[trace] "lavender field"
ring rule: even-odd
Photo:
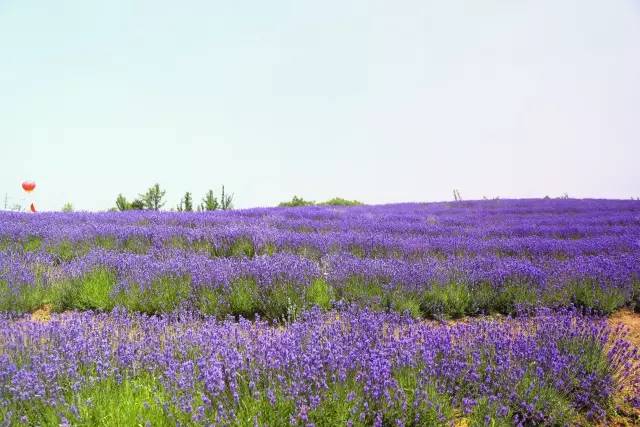
[[[205,213],[138,212],[88,213],[0,213],[0,412],[5,425],[390,425],[593,425],[622,419],[640,423],[640,353],[623,328],[612,327],[606,317],[620,309],[640,311],[640,201],[538,199],[342,207],[269,208]]]

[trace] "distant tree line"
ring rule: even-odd
[[[305,200],[301,197],[294,195],[292,199],[293,200],[282,202],[277,206],[282,207],[297,207],[318,205],[323,206],[355,206],[362,205],[361,201],[353,200],[349,200],[339,197],[335,197],[331,199],[324,202],[318,203],[311,201]]]
[[[123,194],[118,194],[115,204],[117,205],[112,210],[122,211],[135,210],[147,210],[158,211],[166,205],[165,199],[166,190],[161,189],[160,185],[156,183],[148,189],[145,193],[139,194],[137,198],[129,202]],[[225,189],[223,185],[219,198],[215,196],[213,190],[208,190],[201,202],[197,207],[197,211],[203,211],[226,210],[233,209],[233,194],[225,193]],[[190,212],[194,211],[194,206],[193,197],[191,192],[186,192],[175,209],[181,212]]]

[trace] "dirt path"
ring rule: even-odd
[[[622,324],[629,328],[629,333],[628,338],[630,342],[637,346],[640,346],[640,313],[634,313],[632,310],[626,309],[617,312],[610,317],[609,321],[612,326],[616,326]]]

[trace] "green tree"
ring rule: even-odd
[[[184,211],[188,212],[192,212],[193,210],[193,205],[192,196],[190,192],[186,192],[183,198],[184,207]]]
[[[233,198],[233,194],[226,194],[225,196],[225,190],[224,185],[222,186],[220,202],[221,208],[222,210],[226,210],[233,209],[233,205],[232,202]]]
[[[291,201],[283,202],[282,202],[278,205],[281,207],[293,207],[310,206],[315,204],[315,202],[311,201],[307,201],[302,198],[295,195],[294,195]]]
[[[202,211],[213,211],[218,209],[219,205],[219,203],[217,199],[213,194],[213,190],[209,190],[203,199],[199,209]]]
[[[190,192],[186,192],[180,202],[176,207],[177,211],[181,212],[185,211],[188,212],[192,212],[193,208],[192,197]]]
[[[72,203],[68,202],[66,203],[65,203],[62,209],[62,212],[73,212],[74,210]]]
[[[335,197],[325,202],[321,203],[322,205],[335,206],[357,206],[362,205],[362,202],[355,200],[350,200],[338,197]]]
[[[132,210],[144,210],[145,208],[145,202],[139,199],[136,199],[129,204],[129,209]]]
[[[119,194],[116,200],[116,208],[120,211],[125,211],[131,209],[130,203],[127,200],[122,194]]]
[[[146,193],[139,195],[140,199],[143,203],[145,209],[157,211],[164,206],[165,202],[162,201],[167,191],[161,189],[158,182],[148,189]]]

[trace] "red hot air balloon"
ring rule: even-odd
[[[32,203],[31,202],[30,207],[31,212],[35,213],[36,211],[36,209],[34,203]]]
[[[26,181],[22,183],[22,187],[24,191],[29,192],[33,191],[34,190],[36,186],[35,182],[31,181]]]

